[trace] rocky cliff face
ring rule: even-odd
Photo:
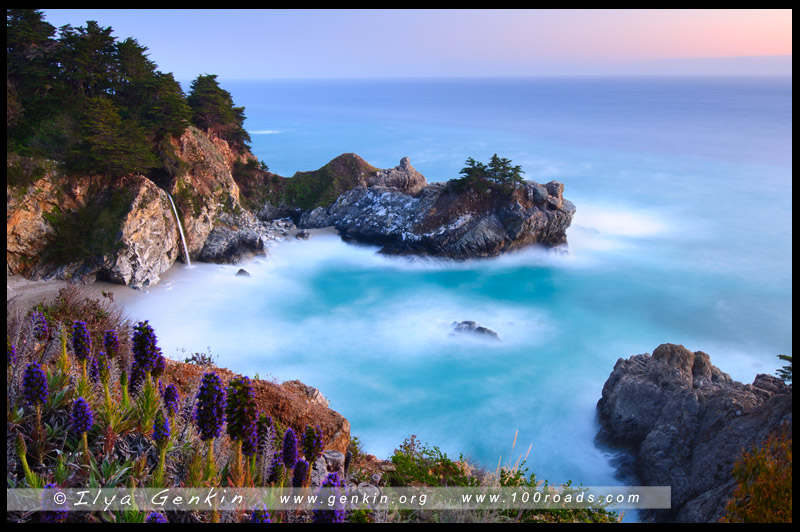
[[[174,144],[183,170],[162,188],[144,176],[130,176],[117,180],[109,180],[102,175],[66,179],[54,172],[46,174],[24,190],[7,188],[7,273],[38,279],[58,278],[79,282],[90,282],[97,278],[141,288],[159,281],[159,276],[178,259],[184,260],[177,223],[167,192],[173,196],[181,217],[190,255],[195,258],[200,255],[220,217],[226,214],[242,213],[237,185],[232,176],[233,163],[254,157],[248,153],[241,155],[234,152],[225,141],[190,127]],[[257,243],[247,242],[256,250],[264,248],[260,239]],[[53,249],[60,251],[54,259]]]
[[[226,141],[205,133],[193,127],[189,127],[180,138],[173,142],[178,156],[186,165],[187,169],[171,182],[168,189],[177,202],[181,214],[190,257],[195,258],[200,254],[209,235],[215,226],[217,218],[223,213],[242,212],[239,195],[239,188],[232,175],[232,169],[235,162],[245,162],[253,157],[250,153],[238,154],[232,150]]]
[[[168,269],[178,256],[178,228],[166,193],[144,176],[128,176],[118,181],[108,182],[97,176],[67,181],[52,173],[38,180],[22,194],[17,191],[7,190],[7,274],[19,274],[35,279],[53,278],[86,281],[97,278],[134,286],[146,286],[159,280],[159,275]],[[75,249],[75,260],[48,261],[48,249],[57,246],[79,246],[94,239],[107,239],[114,244],[93,254]],[[86,233],[83,238],[70,234],[70,216],[90,222],[87,227],[77,229]],[[114,208],[114,192],[124,190],[124,203]]]
[[[443,184],[428,184],[405,157],[397,168],[382,171],[369,181],[366,186],[360,185],[342,194],[329,207],[319,207],[303,214],[297,226],[305,228],[335,226],[343,237],[363,242],[381,245],[383,253],[433,255],[460,259],[495,256],[504,252],[534,244],[552,247],[566,243],[566,232],[575,211],[574,205],[563,197],[563,185],[554,181],[543,185],[528,181],[511,192],[499,188],[480,192],[472,189],[457,191]]]
[[[631,481],[647,485],[672,487],[672,511],[654,513],[652,517],[661,521],[692,522],[716,522],[722,515],[735,486],[731,468],[742,451],[760,443],[786,422],[791,429],[792,407],[792,388],[779,379],[769,375],[758,375],[752,384],[738,383],[710,363],[709,355],[700,351],[692,352],[680,345],[662,344],[650,354],[636,355],[626,360],[619,359],[604,387],[597,409],[600,426],[598,441],[605,445],[626,450],[632,459],[620,472]]]

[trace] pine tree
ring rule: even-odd
[[[70,151],[69,167],[76,171],[100,173],[114,177],[136,172],[143,172],[158,165],[144,133],[134,122],[122,120],[115,105],[107,98],[97,96],[88,100],[81,121],[82,135],[81,141]]]
[[[221,88],[216,80],[217,75],[200,75],[192,82],[187,101],[193,112],[192,121],[197,127],[213,133],[230,142],[238,149],[243,149],[250,140],[249,134],[243,129],[242,125],[245,119],[243,107],[235,107],[230,93]]]

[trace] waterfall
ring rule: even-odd
[[[171,196],[168,192],[167,194],[173,209],[179,230],[180,235],[185,255],[187,266],[191,266],[191,262],[189,256],[188,250],[185,239],[183,230],[179,216],[175,205]]]

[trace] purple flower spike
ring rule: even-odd
[[[295,467],[298,457],[298,451],[297,438],[293,429],[290,427],[286,429],[284,436],[282,458],[283,456],[283,462],[287,469]]]
[[[72,426],[75,432],[81,434],[90,430],[93,425],[93,414],[89,405],[83,397],[79,397],[74,402],[72,416]]]
[[[17,356],[15,346],[11,342],[9,337],[7,334],[7,366],[15,365],[17,361]]]
[[[332,509],[324,510],[313,510],[312,519],[314,523],[337,523],[344,522],[346,517],[346,511],[342,505],[337,504]],[[334,495],[338,495],[340,488],[345,485],[337,473],[333,472],[328,474],[321,486],[321,490],[332,490]]]
[[[68,515],[68,512],[64,505],[59,506],[54,501],[54,496],[56,492],[60,490],[59,486],[54,483],[49,483],[44,486],[44,490],[42,494],[42,506],[45,510],[41,512],[41,521],[47,523],[65,523]]]
[[[76,358],[81,361],[86,360],[89,358],[91,351],[91,339],[85,321],[75,321],[73,325],[73,348]]]
[[[256,505],[251,514],[250,523],[270,523],[270,517],[266,506],[262,501]]]
[[[159,448],[165,448],[169,440],[171,431],[170,426],[169,419],[164,416],[163,412],[159,410],[154,421],[153,430],[153,439]]]
[[[256,419],[257,414],[254,390],[248,377],[241,377],[233,380],[229,383],[227,391],[227,402],[226,409],[227,431],[231,438],[235,440],[247,441],[255,437]]]
[[[104,346],[107,357],[111,360],[116,359],[119,352],[119,343],[116,331],[112,329],[112,330],[105,331],[104,340]]]
[[[47,322],[45,317],[43,313],[39,312],[33,312],[31,316],[33,331],[34,336],[37,341],[43,341],[47,339],[49,334],[49,330]]]
[[[225,421],[225,395],[220,378],[213,372],[204,374],[197,397],[196,407],[194,415],[194,418],[200,433],[201,440],[205,441],[219,436],[222,426]]]
[[[47,377],[37,362],[32,362],[27,365],[26,370],[23,376],[23,394],[28,404],[32,406],[39,405],[46,403],[49,393]]]
[[[150,512],[145,519],[145,523],[168,523],[166,516],[158,512]]]
[[[296,488],[303,487],[309,470],[309,464],[304,460],[299,460],[295,465],[293,473],[292,486]]]
[[[178,411],[180,398],[177,388],[174,384],[169,384],[164,390],[162,395],[166,410],[169,417],[174,417]]]

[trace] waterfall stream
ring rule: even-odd
[[[177,210],[171,195],[167,193],[175,215],[183,247],[185,255],[187,266],[191,266],[191,262],[188,251],[182,226]]]

